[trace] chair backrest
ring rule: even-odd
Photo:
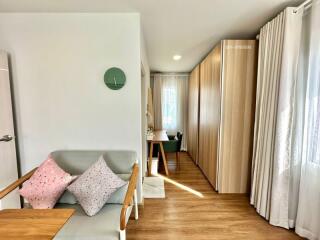
[[[181,146],[183,134],[181,132],[177,132],[178,144],[178,148],[180,152],[181,150]]]
[[[113,150],[59,150],[51,153],[52,157],[54,158],[58,165],[66,171],[73,175],[79,175],[89,168],[92,164],[98,160],[101,155],[103,155],[105,161],[112,171],[117,174],[131,174],[133,166],[137,161],[137,157],[136,152],[132,151],[127,151],[121,150],[117,151]]]

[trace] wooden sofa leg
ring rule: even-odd
[[[137,193],[137,189],[135,189],[134,192],[134,199],[135,213],[135,220],[138,220],[138,206]]]
[[[126,230],[120,230],[120,240],[126,240]]]

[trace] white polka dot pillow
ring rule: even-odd
[[[80,176],[67,189],[75,196],[77,200],[80,204],[85,212],[88,216],[92,216],[98,213],[108,200],[114,191],[125,185],[127,183],[124,181],[115,174],[112,171],[107,165],[102,155],[97,162],[96,162]]]
[[[67,187],[74,178],[68,173],[67,173],[57,165],[53,158],[49,155],[47,159],[43,162],[31,177],[31,178],[24,183],[22,188],[19,191],[22,196],[29,202],[34,209],[49,209],[53,208],[56,203]]]

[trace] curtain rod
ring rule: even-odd
[[[313,0],[307,0],[301,4],[297,7],[296,7],[294,11],[295,13],[299,11],[299,10],[303,8],[307,8],[311,7],[312,1]]]
[[[298,12],[301,8],[306,8],[306,9],[312,6],[312,0],[307,0],[305,1],[297,7],[294,9],[294,13]],[[259,40],[260,36],[260,34],[257,34],[256,37],[257,40]]]

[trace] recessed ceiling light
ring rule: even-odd
[[[177,61],[181,59],[181,55],[174,55],[173,58],[176,62]]]

